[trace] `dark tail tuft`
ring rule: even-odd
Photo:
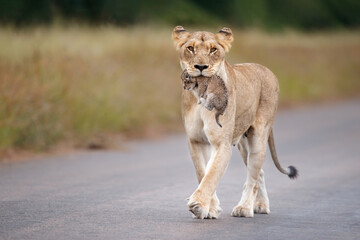
[[[290,172],[288,175],[290,179],[296,179],[298,176],[298,170],[293,166],[289,166],[288,168]]]

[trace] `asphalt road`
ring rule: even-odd
[[[231,211],[240,199],[246,171],[237,149],[233,147],[233,155],[229,167],[218,188],[218,194],[224,211],[218,220],[193,220],[184,200],[195,190],[197,183],[184,135],[170,136],[158,141],[142,141],[130,143],[128,152],[100,151],[8,164],[0,164],[0,239],[214,239],[360,239],[360,100],[354,101],[279,112],[275,124],[275,138],[279,157],[283,166],[294,165],[300,170],[300,177],[294,181],[279,173],[268,156],[264,165],[266,181],[270,202],[271,215],[257,215],[253,218],[236,218],[230,216]]]

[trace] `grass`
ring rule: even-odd
[[[142,136],[149,129],[168,129],[174,126],[181,126],[180,101],[181,88],[180,69],[171,38],[171,28],[142,27],[128,28],[102,27],[95,28],[85,27],[62,28],[58,27],[16,30],[9,27],[1,27],[0,35],[0,153],[13,149],[22,149],[43,150],[64,141],[84,146],[96,136],[108,136],[121,134]],[[242,31],[235,31],[235,42],[227,58],[229,62],[257,62],[269,67],[278,76],[281,86],[281,104],[321,101],[328,99],[358,96],[360,92],[360,32],[313,33],[309,34],[290,32],[279,34],[270,34],[252,30]]]

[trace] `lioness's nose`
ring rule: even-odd
[[[208,68],[208,65],[194,65],[195,68],[200,70],[201,71]]]

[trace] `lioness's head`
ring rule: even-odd
[[[181,26],[178,26],[174,28],[172,35],[175,46],[180,55],[180,64],[183,70],[185,70],[193,77],[201,76],[211,77],[218,72],[219,68],[225,57],[225,52],[229,51],[233,37],[231,29],[227,28],[222,28],[219,32],[215,34],[208,32],[199,31],[199,32],[190,33]]]

